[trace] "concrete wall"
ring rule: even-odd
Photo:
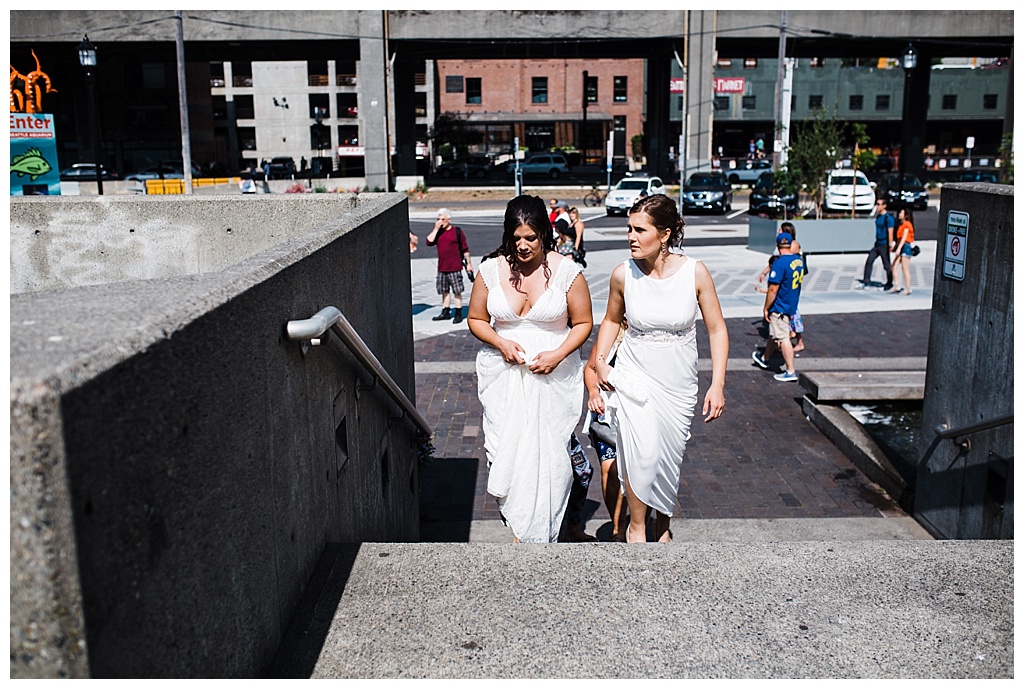
[[[942,187],[938,255],[936,261],[921,439],[928,447],[921,453],[913,515],[927,528],[943,538],[1013,538],[1013,424],[969,435],[970,449],[958,447],[952,440],[939,440],[933,430],[941,423],[952,429],[1013,413],[1013,372],[1014,188],[1006,185],[950,183]],[[943,276],[950,212],[966,212],[969,216],[962,281]]]
[[[33,241],[12,243],[12,274],[28,275],[47,288],[11,297],[11,677],[257,677],[267,668],[326,541],[418,541],[418,473],[414,429],[381,389],[357,391],[363,369],[336,338],[315,348],[285,339],[284,325],[329,305],[339,307],[401,388],[414,400],[407,206],[403,195],[316,196],[11,199],[12,234],[27,232]]]

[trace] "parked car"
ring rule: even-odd
[[[144,181],[150,179],[184,179],[183,166],[181,162],[161,162],[125,176],[124,179],[128,181]],[[193,178],[200,176],[200,171],[194,164],[192,167],[192,174]]]
[[[884,198],[891,209],[897,209],[905,205],[909,205],[915,209],[922,210],[927,209],[929,197],[927,189],[916,176],[909,174],[903,174],[902,202],[899,198],[900,191],[899,187],[900,173],[895,173],[882,176],[876,188],[877,197]]]
[[[763,213],[772,214],[784,211],[788,214],[796,214],[799,210],[799,203],[798,192],[784,192],[774,187],[774,172],[767,172],[761,174],[750,193],[749,204],[749,212],[753,214]]]
[[[664,194],[666,190],[660,177],[643,174],[639,175],[630,175],[622,179],[610,190],[605,199],[605,209],[608,216],[619,214],[626,215],[635,202],[643,195]]]
[[[294,159],[290,157],[275,157],[271,159],[269,166],[270,179],[290,179],[294,176],[296,169]]]
[[[762,174],[773,170],[772,162],[767,159],[755,159],[746,161],[744,165],[735,169],[721,171],[727,176],[727,178],[730,184],[744,184],[753,186]]]
[[[957,181],[962,182],[976,182],[999,183],[998,177],[995,173],[978,171],[973,171],[969,172],[964,172],[959,175]]]
[[[460,178],[464,176],[479,178],[484,178],[493,171],[493,165],[491,159],[486,156],[475,155],[477,156],[465,156],[438,166],[436,172],[442,177],[447,179],[453,177]]]
[[[869,212],[873,209],[876,196],[874,184],[870,182],[865,174],[861,171],[834,170],[828,174],[825,190],[823,208],[827,211],[842,211]]]
[[[92,163],[76,163],[60,172],[60,179],[68,181],[87,181],[96,179],[96,164]],[[116,180],[120,178],[116,171],[101,166],[103,180]]]
[[[568,173],[570,169],[567,159],[561,153],[540,153],[528,155],[518,163],[523,175],[546,175],[554,179]],[[510,173],[515,173],[515,163],[513,160],[508,167]]]
[[[733,190],[730,182],[722,172],[698,172],[691,175],[684,184],[682,196],[684,215],[687,211],[710,210],[723,214],[732,210]]]

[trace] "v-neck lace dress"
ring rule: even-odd
[[[477,354],[478,393],[483,409],[484,446],[489,470],[487,491],[496,497],[503,518],[521,542],[556,542],[572,482],[572,472],[568,441],[583,415],[583,363],[579,349],[570,354],[550,374],[534,374],[529,371],[529,364],[541,352],[554,350],[563,343],[570,329],[568,322],[567,292],[581,270],[572,260],[562,259],[550,279],[547,289],[524,316],[519,316],[509,305],[505,289],[512,290],[511,285],[503,285],[498,270],[502,258],[484,261],[478,270],[488,289],[487,306],[495,331],[503,337],[518,343],[524,349],[526,365],[507,364],[497,349],[486,345]]]
[[[631,258],[625,262],[624,300],[627,329],[608,380],[616,388],[606,399],[617,438],[618,472],[623,488],[627,479],[635,495],[645,504],[666,515],[672,515],[676,503],[681,465],[690,433],[690,424],[698,396],[696,326],[698,307],[695,283],[696,259],[689,258],[672,276],[658,279],[644,274]]]

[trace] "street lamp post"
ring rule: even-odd
[[[95,68],[97,64],[97,50],[86,34],[78,47],[79,60],[86,73],[86,83],[89,94],[89,105],[93,131],[92,135],[95,163],[97,190],[99,195],[103,195],[102,174],[102,168],[100,160],[100,134],[97,103],[95,89]]]
[[[911,110],[910,97],[912,77],[912,73],[917,64],[917,54],[912,44],[908,44],[901,58],[901,64],[905,75],[903,99],[901,143],[898,167],[898,191],[896,207],[894,210],[898,211],[904,204],[903,193],[905,169],[905,163],[907,152],[910,147],[910,114]]]
[[[586,166],[587,124],[588,92],[588,83],[589,73],[587,69],[582,72],[583,79],[582,110],[582,120],[580,148],[582,156],[582,164]]]

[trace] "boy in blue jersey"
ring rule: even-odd
[[[795,371],[793,346],[790,340],[790,320],[797,311],[801,286],[804,274],[804,265],[801,257],[792,252],[793,236],[786,232],[778,233],[776,240],[779,256],[772,265],[768,278],[768,285],[764,310],[764,318],[769,324],[769,335],[763,356],[755,350],[752,355],[753,361],[762,368],[768,369],[767,362],[778,348],[781,352],[787,369],[775,375],[775,380],[783,382],[797,381],[798,377]]]

